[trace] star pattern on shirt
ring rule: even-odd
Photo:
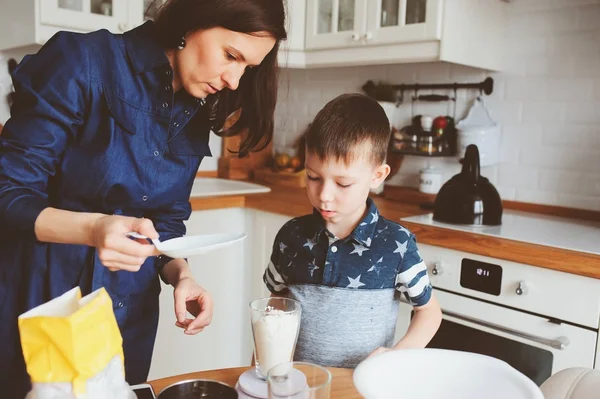
[[[311,277],[314,277],[314,273],[319,267],[313,262],[309,264],[308,269]]]
[[[377,212],[373,212],[375,213],[371,213],[372,217],[372,219],[369,224],[371,224],[375,223],[379,220],[379,216]]]
[[[283,255],[285,248],[287,248],[287,246],[282,242],[279,243],[280,251]]]
[[[307,247],[312,251],[313,246],[316,245],[316,237],[311,237],[313,238],[308,238],[306,242],[306,243],[302,246]]]
[[[380,267],[379,269],[378,264],[383,262],[383,257],[380,258],[380,259],[367,270],[367,272],[371,272],[375,271],[379,276]]]
[[[364,283],[360,282],[361,275],[357,275],[359,276],[355,278],[354,279],[348,276],[347,277],[349,281],[347,288],[358,288],[365,285]]]
[[[410,231],[401,225],[399,225],[399,232],[403,232],[404,233],[409,237],[410,237]]]
[[[370,246],[372,241],[370,237],[367,237],[366,241],[366,245],[369,246]]]
[[[408,241],[401,243],[397,241],[395,241],[397,246],[396,251],[395,249],[393,253],[398,253],[403,257],[407,250]]]
[[[362,256],[362,255],[364,251],[368,251],[369,249],[359,244],[352,243],[353,247],[354,245],[354,250],[349,254],[358,254],[358,256]]]

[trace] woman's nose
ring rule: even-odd
[[[223,73],[222,78],[225,83],[230,90],[235,90],[238,88],[240,79],[246,69],[241,65],[237,65]]]

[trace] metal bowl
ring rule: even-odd
[[[214,380],[192,379],[178,382],[168,386],[161,391],[157,398],[158,399],[210,399],[214,398],[225,399],[239,399],[236,390],[225,384]]]

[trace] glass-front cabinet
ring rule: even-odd
[[[368,12],[367,33],[373,44],[383,44],[437,40],[441,38],[442,4],[444,0],[377,0],[372,2]]]
[[[115,33],[121,33],[135,26],[140,21],[143,14],[140,1],[118,0],[43,0],[39,2],[40,8],[40,23],[44,25],[55,26],[68,30],[89,31],[93,31],[99,29],[107,29]]]
[[[306,11],[306,49],[315,49],[341,47],[347,47],[359,42],[362,38],[361,34],[365,32],[366,24],[367,2],[373,0],[308,0]]]
[[[441,35],[442,0],[307,0],[306,49],[317,49],[341,47],[352,47],[358,45],[372,45],[422,41],[439,39]]]

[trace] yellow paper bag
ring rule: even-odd
[[[29,395],[38,398],[48,397],[81,398],[136,398],[124,379],[122,339],[112,308],[112,302],[105,289],[101,288],[81,299],[81,290],[77,287],[62,295],[19,316],[18,321],[22,347],[27,369],[32,381],[33,388]]]

